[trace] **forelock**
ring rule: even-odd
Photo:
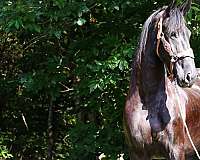
[[[166,28],[167,32],[171,33],[172,31],[182,29],[185,25],[185,21],[183,15],[180,10],[176,7],[175,8],[170,10],[169,15],[169,16],[166,20],[164,24]]]

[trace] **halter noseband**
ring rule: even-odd
[[[160,56],[159,50],[160,42],[161,41],[165,50],[170,56],[171,57],[170,64],[170,68],[168,69],[166,65],[166,67],[169,74],[169,75],[173,75],[173,67],[174,63],[178,61],[179,59],[183,59],[187,57],[189,57],[193,59],[194,59],[194,56],[192,48],[189,48],[181,52],[176,53],[175,54],[172,50],[170,43],[166,40],[162,29],[163,17],[161,17],[157,24],[158,31],[157,34],[157,41],[156,52],[159,58]]]

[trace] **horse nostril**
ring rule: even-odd
[[[187,73],[186,78],[185,76],[185,80],[188,84],[191,80],[191,73]]]

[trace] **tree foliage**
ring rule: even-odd
[[[133,1],[123,0],[114,0],[110,1],[104,0],[87,0],[83,1],[77,0],[43,0],[39,1],[35,0],[19,0],[15,1],[11,0],[2,0],[0,3],[0,47],[1,51],[0,66],[0,119],[1,123],[0,130],[0,158],[21,159],[47,159],[47,155],[49,143],[49,132],[48,128],[51,126],[53,150],[52,148],[53,159],[89,160],[93,160],[101,155],[105,155],[104,159],[115,160],[121,156],[125,159],[128,159],[123,133],[122,123],[123,109],[128,88],[132,58],[136,48],[142,25],[152,11],[164,5],[169,4],[169,1],[153,0],[137,0]],[[187,17],[188,24],[193,33],[192,38],[192,45],[195,51],[197,65],[200,61],[200,57],[198,54],[200,41],[199,36],[200,29],[198,23],[200,19],[200,8],[198,4],[193,3],[192,8]],[[48,126],[49,111],[50,107],[52,110],[52,121]]]

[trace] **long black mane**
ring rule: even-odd
[[[141,58],[146,52],[145,53],[146,49],[146,46],[149,30],[150,29],[152,25],[154,20],[158,18],[158,16],[162,16],[161,15],[157,15],[164,10],[164,8],[167,8],[165,7],[161,9],[160,9],[152,13],[145,22],[143,26],[142,31],[141,33],[139,42],[137,51],[136,52],[136,58],[135,60],[138,65],[142,64],[141,63]]]
[[[153,22],[154,19],[155,21],[155,17],[158,17],[158,14],[163,11],[164,11],[166,7],[162,7],[164,8],[158,9],[158,10],[153,12],[148,18],[145,22],[143,26],[142,30],[138,44],[138,46],[135,54],[134,55],[133,61],[132,64],[131,78],[130,83],[130,94],[135,91],[135,88],[133,88],[137,82],[136,81],[137,77],[139,76],[137,72],[141,69],[141,62],[142,58],[146,52],[146,45],[148,37],[149,31],[149,30],[152,26]]]

